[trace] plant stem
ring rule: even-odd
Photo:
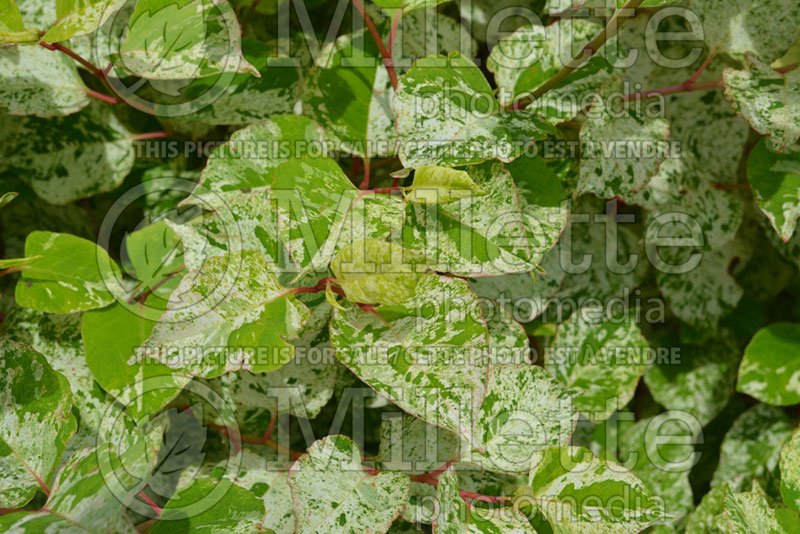
[[[690,78],[687,83],[692,84],[697,81],[699,77],[706,69],[710,63],[715,54],[709,53],[705,60],[697,70]]]
[[[370,159],[365,157],[363,161],[364,171],[363,170],[364,176],[363,180],[359,186],[360,189],[365,190],[369,188],[370,178]]]
[[[40,45],[50,50],[56,50],[64,53],[81,64],[103,81],[106,77],[104,71],[103,71],[73,51],[59,43],[51,43],[39,42]]]
[[[156,517],[160,517],[163,511],[164,510],[160,507],[142,490],[138,494],[148,505],[156,514]]]
[[[151,139],[156,138],[164,138],[168,137],[168,133],[164,131],[158,131],[156,132],[150,132],[142,134],[138,134],[130,137],[130,140],[134,141]]]
[[[119,100],[88,88],[82,90],[84,90],[89,96],[103,101],[112,105],[119,104]]]
[[[398,80],[391,55],[384,44],[378,31],[373,21],[366,12],[364,7],[360,0],[352,0],[355,8],[360,13],[376,44],[383,59],[383,62],[387,70],[393,89],[397,90],[398,84]]]
[[[678,93],[721,88],[724,86],[722,80],[711,82],[692,82],[688,81],[679,84],[658,89],[624,95],[624,100],[629,100],[634,99],[645,98],[661,94],[662,95]]]
[[[596,53],[606,42],[611,36],[615,34],[624,23],[626,18],[619,20],[622,13],[626,13],[630,10],[635,10],[644,0],[628,0],[622,7],[616,10],[601,33],[596,36],[566,65],[553,76],[534,90],[530,97],[526,97],[512,104],[514,109],[522,109],[537,99],[550,90],[556,87],[568,76],[575,70],[584,64],[585,61]]]

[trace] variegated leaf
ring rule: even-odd
[[[73,37],[92,33],[125,4],[125,0],[59,0],[56,4],[56,11],[57,21],[45,34],[42,38],[43,41],[53,43],[67,40]]]
[[[735,489],[740,490],[750,485],[750,481],[768,471],[772,471],[777,464],[781,447],[791,434],[792,422],[779,408],[763,404],[757,404],[740,415],[726,434],[721,447],[720,460],[711,482],[712,487],[728,482]]]
[[[642,334],[633,314],[623,315],[609,315],[604,308],[581,308],[567,321],[559,326],[554,342],[545,352],[545,366],[551,374],[576,392],[574,400],[576,407],[592,421],[597,422],[605,420],[615,411],[625,406],[633,397],[639,379],[645,371],[649,357],[649,344]]]
[[[577,188],[578,193],[592,193],[601,197],[611,198],[617,196],[627,199],[643,189],[657,173],[660,165],[669,155],[668,137],[669,133],[669,123],[663,119],[646,116],[634,107],[623,104],[621,108],[613,106],[609,96],[623,87],[617,78],[609,81],[599,91],[588,114],[588,119],[580,130],[581,158],[580,177]]]
[[[200,270],[187,274],[170,297],[167,310],[154,327],[141,355],[130,359],[129,364],[148,356],[158,360],[170,367],[195,376],[212,377],[234,370],[248,370],[256,372],[268,372],[279,368],[294,357],[294,348],[287,340],[295,336],[308,318],[310,311],[279,283],[276,276],[268,270],[266,261],[257,253],[251,250],[210,258]]]
[[[543,452],[534,459],[529,479],[531,498],[553,527],[554,531],[565,534],[596,533],[634,534],[664,518],[664,513],[659,500],[652,495],[641,481],[621,465],[594,457],[587,449],[576,447],[553,447]]]
[[[421,279],[412,298],[398,306],[378,306],[371,312],[355,307],[345,311],[335,310],[330,328],[332,344],[338,359],[379,394],[388,398],[406,411],[431,423],[454,431],[463,439],[471,440],[475,415],[486,392],[485,378],[488,368],[489,347],[487,327],[481,315],[478,300],[463,280],[427,275]],[[458,365],[462,361],[470,361],[469,365]]]
[[[747,168],[748,179],[753,189],[753,194],[761,210],[768,218],[772,227],[785,243],[794,233],[800,213],[800,149],[790,147],[782,153],[777,153],[770,148],[764,137],[751,151],[748,159]]]
[[[397,117],[397,132],[402,142],[398,152],[404,167],[413,168],[429,165],[453,166],[481,162],[492,158],[507,162],[516,158],[535,141],[543,139],[556,131],[535,113],[528,111],[504,111],[495,99],[490,86],[480,70],[473,62],[453,51],[449,56],[430,56],[419,61],[401,78],[394,101],[394,107]]]
[[[415,11],[421,9],[427,9],[449,1],[447,0],[372,0],[375,4],[384,9],[391,12],[398,11],[397,16]]]
[[[433,533],[441,534],[532,534],[536,532],[522,513],[514,507],[490,509],[485,509],[469,505],[460,492],[459,482],[455,469],[451,466],[439,476],[436,492],[437,509],[438,513],[433,524]]]
[[[701,18],[703,33],[699,38],[703,38],[714,55],[724,52],[738,59],[742,59],[746,52],[754,52],[769,63],[782,56],[797,39],[800,25],[800,7],[792,0],[690,0],[687,7]]]
[[[476,196],[481,196],[489,194],[477,185],[466,171],[437,166],[424,166],[416,169],[414,173],[414,179],[412,185],[406,189],[406,199],[411,202],[427,204],[446,203]]]
[[[128,24],[126,38],[119,50],[118,64],[132,73],[145,78],[169,80],[205,77],[227,72],[250,73],[255,76],[260,76],[257,69],[242,57],[240,38],[241,31],[235,13],[227,0],[194,0],[178,3],[171,0],[139,0]]]
[[[735,493],[728,487],[724,497],[721,516],[716,520],[716,524],[724,527],[729,534],[758,534],[762,533],[779,534],[790,534],[795,531],[800,523],[800,515],[795,511],[782,507],[774,508],[770,505],[767,495],[761,490],[742,493]]]
[[[782,150],[796,142],[800,136],[800,71],[796,70],[783,73],[772,70],[768,64],[755,55],[747,55],[748,70],[740,70],[726,69],[723,74],[725,86],[725,95],[731,102],[734,110],[745,118],[757,132],[770,136],[772,143],[778,150]],[[795,7],[799,24],[800,22],[800,8]]]
[[[800,325],[793,323],[775,323],[759,330],[747,346],[739,370],[738,381],[736,389],[768,404],[786,406],[800,403],[800,343]]]
[[[0,344],[0,364],[2,368],[0,375],[0,403],[3,407],[3,423],[0,427],[0,507],[13,508],[24,505],[33,498],[37,490],[48,492],[51,475],[77,426],[75,417],[71,414],[72,400],[69,383],[60,373],[54,371],[43,356],[24,344],[3,340]]]
[[[704,425],[710,423],[723,409],[728,402],[736,379],[736,372],[740,354],[733,335],[727,331],[709,340],[695,344],[682,344],[676,351],[671,347],[655,347],[656,359],[644,375],[644,380],[654,400],[669,410],[682,411],[692,414]],[[658,356],[659,351],[667,357],[662,358]]]
[[[113,113],[108,104],[93,102],[81,112],[53,119],[45,119],[34,117],[14,118],[14,126],[4,144],[5,166],[29,185],[37,195],[49,203],[61,205],[116,188],[130,171],[134,161],[134,151],[131,135]],[[36,139],[36,143],[31,144],[30,139]]]
[[[121,275],[118,268],[105,251],[94,243],[72,235],[37,231],[29,234],[25,246],[25,257],[39,257],[24,268],[16,287],[16,302],[21,306],[51,313],[68,313],[104,307],[114,302],[116,296],[122,294],[122,288],[118,285]]]
[[[361,453],[355,443],[345,436],[334,435],[316,442],[309,448],[309,452],[298,460],[290,470],[289,481],[297,522],[297,534],[308,534],[322,532],[333,534],[344,534],[354,532],[385,532],[401,512],[407,501],[410,483],[408,477],[401,473],[383,472],[372,476],[361,464]],[[326,484],[319,484],[322,479]]]
[[[39,46],[0,47],[0,105],[13,115],[35,115],[39,117],[49,117],[74,113],[89,104],[90,99],[87,93],[87,89],[79,75],[74,62],[65,55]]]
[[[786,506],[796,511],[800,512],[800,430],[795,430],[791,438],[783,447],[781,451],[779,464],[781,477],[780,486],[781,495]]]

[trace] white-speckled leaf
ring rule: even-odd
[[[672,516],[672,521],[678,521],[693,509],[694,505],[692,489],[689,479],[690,471],[697,459],[694,449],[694,445],[702,431],[701,423],[689,413],[679,411],[668,411],[653,417],[639,421],[628,429],[620,438],[620,458],[627,460],[632,473],[638,477],[653,494],[663,499],[666,513]]]
[[[3,407],[0,429],[0,507],[13,508],[27,504],[34,496],[37,490],[45,491],[51,475],[76,428],[76,418],[71,414],[72,396],[68,382],[61,374],[53,370],[44,357],[26,345],[3,339],[0,343],[0,403]]]
[[[157,359],[169,367],[196,376],[211,377],[239,369],[263,372],[278,369],[294,357],[294,347],[287,341],[297,334],[309,316],[309,310],[282,286],[259,254],[251,250],[210,258],[199,271],[188,273],[170,297],[166,312],[162,315],[145,344],[144,354],[135,361],[146,355]],[[176,359],[170,351],[176,351],[181,356]]]
[[[775,323],[759,330],[747,346],[739,370],[738,381],[736,389],[770,405],[788,406],[800,403],[800,325],[792,323]]]
[[[259,71],[244,59],[241,49],[240,37],[241,31],[235,12],[227,0],[186,0],[179,2],[172,0],[139,0],[128,24],[127,35],[119,50],[118,64],[132,73],[145,78],[170,80],[175,79],[200,78],[226,72],[250,73],[259,77]]]
[[[621,465],[594,457],[588,450],[580,447],[553,447],[540,454],[533,462],[529,480],[533,501],[553,526],[555,532],[562,534],[634,534],[665,517],[659,500],[653,496],[639,479]]]
[[[770,136],[773,145],[780,151],[796,142],[800,136],[800,71],[796,70],[782,73],[772,70],[769,65],[756,56],[747,54],[748,70],[727,69],[722,73],[725,86],[725,95],[731,102],[734,110],[745,118],[755,131]],[[798,23],[800,23],[800,8],[794,6],[798,13]]]
[[[599,91],[588,114],[588,118],[580,131],[581,153],[580,177],[577,188],[578,193],[592,193],[602,197],[611,198],[617,196],[627,199],[644,188],[651,179],[658,173],[659,167],[668,155],[669,122],[661,118],[647,116],[632,106],[623,104],[622,110],[609,105],[613,100],[608,97],[623,87],[618,77],[606,83]]]
[[[730,273],[730,266],[739,253],[734,241],[716,250],[704,251],[687,247],[661,247],[658,252],[660,259],[670,266],[690,266],[695,265],[690,258],[695,254],[702,255],[694,268],[686,272],[668,272],[674,267],[656,268],[656,279],[667,303],[675,314],[684,322],[701,329],[715,329],[720,319],[735,308],[744,292]]]
[[[102,248],[92,242],[72,235],[37,231],[28,235],[25,247],[25,256],[39,258],[25,266],[15,292],[17,303],[21,306],[51,313],[68,313],[105,307],[115,301],[115,294],[121,294],[121,289],[118,285],[120,274],[116,265]]]
[[[486,66],[494,75],[499,90],[498,97],[500,104],[506,106],[529,93],[551,77],[570,61],[577,51],[603,29],[600,24],[580,18],[565,18],[547,26],[524,25],[499,41],[492,50]],[[594,90],[610,75],[610,70],[595,78]],[[535,109],[538,105],[535,101],[532,105]]]
[[[717,533],[712,529],[715,518],[722,512],[723,501],[725,494],[728,490],[728,484],[721,484],[710,489],[710,491],[704,495],[700,503],[688,517],[686,523],[686,534],[702,534]]]
[[[57,0],[56,5],[56,12],[57,20],[53,26],[47,30],[46,34],[42,37],[43,41],[53,43],[66,40],[76,36],[92,33],[125,4],[125,0]]]
[[[771,225],[785,243],[794,233],[800,213],[800,150],[790,147],[782,153],[777,153],[770,148],[766,138],[762,138],[751,151],[748,159],[747,168],[748,179],[753,189],[753,193],[759,207],[769,220]]]
[[[324,532],[330,534],[344,534],[356,532],[368,534],[385,532],[401,512],[408,498],[410,482],[406,474],[391,472],[383,472],[376,475],[370,474],[361,464],[361,453],[356,444],[345,436],[336,435],[327,437],[314,443],[307,454],[300,458],[291,468],[289,478],[297,523],[297,534],[308,534]]]
[[[746,52],[754,52],[769,63],[781,57],[797,39],[800,25],[800,6],[793,0],[690,0],[687,7],[699,16],[704,39],[714,55],[723,52],[741,60]]]
[[[504,111],[495,99],[491,87],[481,71],[473,62],[453,51],[449,56],[430,56],[420,60],[401,78],[394,101],[394,107],[397,117],[396,128],[401,141],[399,156],[405,167],[414,168],[427,165],[453,166],[480,162],[491,158],[509,162],[522,154],[526,146],[556,131],[535,113],[528,111]]]
[[[460,492],[459,481],[455,469],[451,466],[439,476],[436,492],[437,510],[437,515],[433,523],[433,533],[438,534],[532,534],[536,532],[525,516],[515,507],[488,509],[470,506]]]
[[[13,115],[35,115],[41,117],[49,117],[74,113],[89,104],[90,99],[87,93],[87,89],[79,75],[74,63],[67,55],[54,51],[50,51],[40,46],[0,47],[0,105]]]
[[[330,267],[338,283],[350,301],[369,304],[401,305],[413,296],[416,287],[422,275],[415,266],[422,258],[397,244],[373,239],[355,241],[341,248],[331,262]]]
[[[710,340],[695,344],[683,344],[678,347],[672,347],[653,343],[656,352],[666,349],[670,352],[666,358],[657,358],[644,374],[644,380],[654,400],[669,410],[684,411],[690,413],[704,425],[710,423],[723,409],[728,402],[735,383],[737,366],[741,354],[731,333],[724,331]]]
[[[374,3],[384,9],[389,10],[398,10],[401,14],[406,14],[416,10],[430,8],[449,1],[447,0],[373,0]]]
[[[209,105],[171,119],[178,122],[220,125],[245,125],[255,123],[277,115],[291,113],[300,95],[300,76],[297,68],[289,58],[274,57],[276,53],[274,48],[254,39],[243,39],[242,44],[243,57],[260,72],[260,77],[253,76],[250,72],[244,73],[227,72],[213,76],[191,80],[182,94],[185,100],[189,100],[196,95],[218,95],[209,104],[205,98],[199,99]],[[159,106],[155,105],[155,114],[159,113]]]
[[[722,443],[719,463],[711,482],[712,487],[728,482],[736,489],[748,488],[752,479],[772,470],[778,464],[781,447],[791,434],[793,423],[780,408],[761,403],[750,408],[737,418],[732,427],[728,430]]]
[[[615,411],[625,406],[633,397],[639,379],[645,371],[649,357],[649,345],[641,332],[633,314],[609,316],[603,307],[579,309],[570,319],[559,326],[554,342],[545,352],[546,367],[551,374],[576,392],[574,400],[576,407],[592,421],[597,422],[605,420]]]
[[[420,280],[413,298],[400,306],[379,306],[372,312],[355,307],[346,311],[335,310],[330,328],[332,344],[339,360],[377,392],[393,401],[404,410],[435,425],[450,429],[464,439],[471,439],[473,432],[474,418],[486,392],[485,378],[488,368],[489,344],[487,328],[480,313],[478,300],[463,280],[427,275]]]
[[[13,118],[15,124],[13,134],[4,140],[4,163],[7,169],[16,174],[31,187],[38,196],[50,203],[61,205],[116,188],[131,170],[135,157],[131,135],[113,113],[110,105],[100,102],[93,102],[82,111],[68,116],[48,119],[35,117]]]
[[[148,530],[154,534],[172,534],[179,529],[198,534],[247,534],[259,531],[265,512],[265,504],[250,491],[226,479],[219,481],[212,478],[201,477],[195,479],[191,485],[176,492],[165,506],[161,516]],[[220,486],[226,487],[221,499],[197,513],[188,516],[182,509],[206,497]]]
[[[726,533],[735,534],[791,534],[795,532],[800,524],[800,515],[795,511],[783,507],[773,508],[766,494],[760,489],[751,492],[735,493],[729,487],[724,496],[721,516],[716,519],[716,524],[724,527]]]
[[[352,183],[333,159],[305,157],[301,159],[290,160],[275,169],[272,197],[278,216],[279,233],[293,259],[302,269],[298,277],[309,272],[326,268],[336,253],[344,246],[358,240],[387,238],[402,226],[405,215],[404,202],[401,197],[359,191]]]
[[[519,179],[511,174],[502,163],[495,161],[467,167],[467,172],[475,185],[490,193],[443,204],[411,204],[407,205],[408,220],[403,230],[403,243],[405,247],[425,256],[429,270],[449,272],[463,276],[480,276],[531,271],[554,245],[566,223],[567,211],[564,191],[555,175],[542,172],[537,159],[528,163],[531,181]]]
[[[779,464],[781,477],[780,486],[781,495],[786,506],[800,512],[800,430],[795,430],[791,438],[783,447],[781,451]]]

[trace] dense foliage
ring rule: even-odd
[[[0,0],[0,531],[19,533],[480,533],[484,534],[679,533],[790,534],[800,532],[800,231],[800,4],[795,0],[459,0],[340,0]]]

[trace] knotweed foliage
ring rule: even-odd
[[[0,0],[0,533],[516,534],[797,534],[800,530],[800,27],[800,3],[794,0]]]

